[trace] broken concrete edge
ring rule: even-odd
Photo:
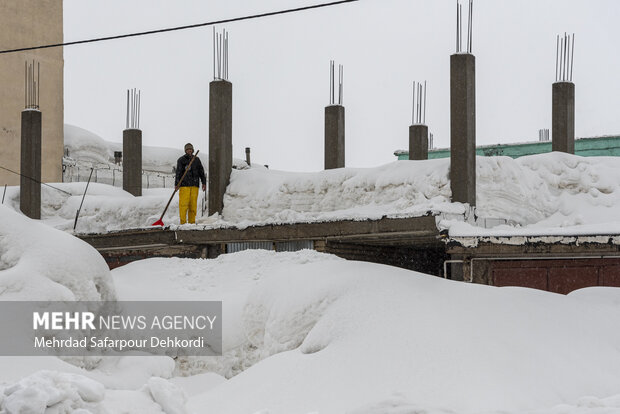
[[[577,246],[594,245],[599,245],[620,246],[620,234],[602,234],[580,235],[573,236],[565,235],[537,235],[523,236],[519,235],[511,236],[450,236],[448,230],[442,230],[440,233],[440,239],[449,247],[476,248],[484,244],[493,245],[524,246],[563,245]]]

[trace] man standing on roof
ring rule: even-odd
[[[185,172],[187,167],[194,156],[193,155],[194,149],[192,143],[187,143],[184,147],[185,155],[181,156],[177,162],[175,184],[175,188],[179,190],[179,202],[180,224],[184,224],[187,222],[194,224],[197,211],[197,199],[200,182],[202,182],[202,190],[206,192],[206,178],[204,169],[199,158],[197,158],[193,161],[189,170],[181,182],[179,182]]]

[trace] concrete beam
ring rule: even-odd
[[[575,85],[571,82],[557,82],[552,85],[552,151],[558,151],[575,154]]]
[[[256,241],[282,241],[305,240],[344,241],[351,243],[366,243],[376,245],[440,245],[444,243],[438,239],[439,234],[434,216],[407,218],[386,218],[378,220],[355,221],[351,220],[328,222],[254,226],[243,229],[231,228],[223,228],[203,230],[184,230],[172,231],[159,228],[121,231],[112,233],[83,235],[79,237],[97,249],[116,250],[159,248],[168,245],[184,244],[207,245],[233,242]]]
[[[418,124],[416,125],[411,125],[409,128],[409,160],[424,160],[428,159],[428,127],[425,125]]]
[[[325,169],[345,168],[345,108],[340,105],[330,105],[325,108],[325,135],[324,158],[324,165]]]
[[[21,147],[20,170],[22,175],[20,178],[20,210],[27,216],[33,219],[41,219],[41,174],[42,128],[42,113],[37,110],[28,109],[22,111],[21,124]]]
[[[208,214],[222,213],[224,194],[229,183],[232,169],[232,83],[224,80],[218,80],[210,82],[209,121],[209,155],[208,178]]]
[[[142,196],[142,131],[138,129],[127,129],[123,131],[123,189],[135,196]]]
[[[450,100],[451,110],[451,140],[450,149],[451,153],[450,176],[452,196],[452,202],[468,203],[474,207],[476,203],[476,137],[475,70],[475,57],[470,54],[453,54],[450,58],[450,69],[451,73],[450,86],[451,96]]]

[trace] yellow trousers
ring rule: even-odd
[[[187,222],[194,224],[197,211],[197,200],[199,189],[199,187],[179,187],[179,202],[180,224],[184,224]]]

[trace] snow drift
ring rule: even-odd
[[[104,260],[96,250],[86,243],[68,234],[31,219],[4,206],[0,206],[0,300],[87,300],[91,301],[115,299],[115,291],[108,267]]]
[[[452,217],[466,213],[466,205],[450,202],[449,159],[418,161],[399,161],[375,168],[357,169],[350,168],[330,170],[313,173],[295,173],[254,169],[233,172],[224,200],[223,220],[243,226],[259,223],[287,223],[354,219],[358,220],[388,217],[418,216],[430,213]],[[614,223],[609,230],[620,233],[620,221],[617,217],[617,210],[620,206],[620,157],[582,157],[556,152],[513,159],[509,157],[477,157],[477,198],[476,215],[482,218],[502,219],[512,226],[505,226],[504,230],[530,226],[533,233],[544,228],[570,227],[601,223]],[[451,222],[445,222],[445,226],[450,228]]]
[[[500,288],[455,282],[383,265],[348,261],[310,251],[286,253],[246,251],[208,260],[176,259],[151,259],[132,263],[113,272],[121,298],[138,300],[152,298],[222,299],[224,303],[224,356],[220,358],[185,360],[177,368],[180,373],[219,371],[230,379],[207,392],[189,397],[187,405],[190,412],[245,413],[354,413],[375,414],[414,412],[442,413],[521,412],[533,410],[552,414],[554,405],[564,404],[564,413],[580,413],[587,395],[592,406],[620,408],[620,398],[606,398],[620,393],[620,332],[613,327],[620,324],[620,289],[598,288],[565,296],[523,288]]]

